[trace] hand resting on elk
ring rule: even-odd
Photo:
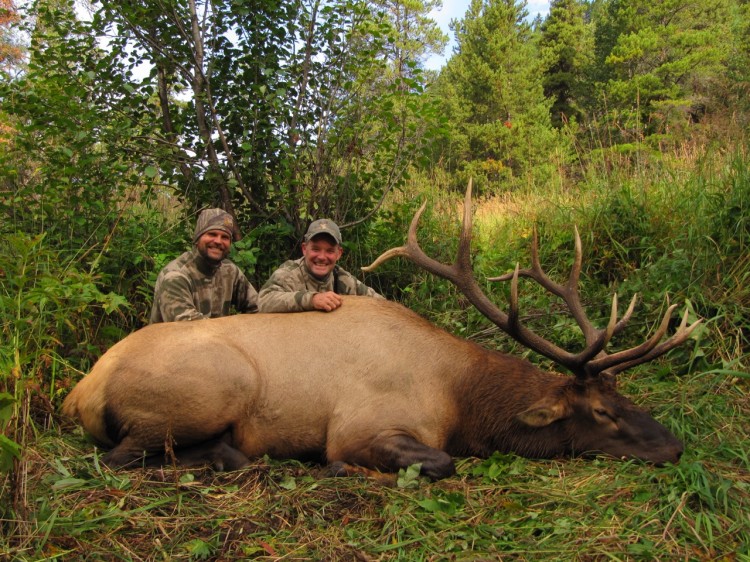
[[[344,473],[356,466],[392,473],[419,462],[423,474],[436,480],[454,474],[453,456],[490,456],[494,451],[511,452],[530,458],[548,458],[569,455],[602,454],[659,463],[678,462],[684,446],[672,433],[616,390],[615,375],[632,366],[652,360],[685,341],[698,324],[687,325],[686,316],[673,336],[664,339],[673,307],[668,310],[655,334],[638,347],[613,353],[604,351],[610,339],[622,330],[633,312],[634,302],[619,321],[615,298],[608,326],[597,330],[584,314],[577,291],[582,251],[577,235],[575,263],[566,285],[553,283],[540,268],[535,239],[531,267],[497,279],[511,281],[511,297],[507,313],[495,306],[478,287],[470,267],[471,187],[469,183],[456,263],[448,266],[425,256],[417,241],[417,224],[424,207],[414,216],[405,246],[386,251],[371,267],[395,257],[406,257],[421,267],[454,283],[488,319],[526,346],[550,358],[574,374],[570,376],[543,371],[522,358],[490,350],[447,333],[396,302],[346,295],[346,305],[330,314],[315,313],[241,315],[193,322],[150,325],[128,336],[105,353],[90,372],[73,389],[63,404],[63,413],[76,419],[98,443],[110,449],[102,460],[111,467],[210,464],[219,470],[240,469],[252,459],[266,454],[275,458],[320,458]],[[585,336],[585,348],[575,354],[559,348],[519,323],[517,280],[525,275],[564,300]],[[310,333],[319,335],[320,347],[310,354]]]

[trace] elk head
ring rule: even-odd
[[[618,320],[617,296],[613,296],[610,317],[605,328],[596,328],[584,311],[578,290],[582,261],[582,246],[577,227],[575,231],[575,260],[567,282],[563,284],[552,281],[540,266],[537,234],[535,229],[531,252],[531,268],[521,269],[517,265],[514,272],[489,279],[489,281],[511,281],[508,312],[503,311],[491,301],[479,287],[471,268],[470,253],[472,222],[471,198],[472,184],[470,180],[465,195],[462,226],[455,263],[448,265],[432,259],[423,252],[417,240],[417,225],[427,203],[417,211],[410,225],[406,245],[386,251],[364,270],[368,271],[395,257],[405,257],[420,267],[453,283],[482,314],[519,343],[552,360],[573,374],[562,384],[559,378],[536,370],[526,370],[534,380],[514,381],[518,385],[534,386],[536,398],[526,405],[506,404],[504,414],[512,417],[519,435],[511,449],[527,456],[546,456],[563,453],[581,454],[604,453],[618,457],[632,457],[656,463],[677,462],[683,450],[682,444],[672,433],[616,390],[616,375],[631,367],[653,360],[686,341],[701,320],[688,325],[687,310],[679,327],[671,337],[664,340],[675,305],[669,306],[655,332],[643,343],[627,350],[609,353],[604,350],[612,338],[624,329],[631,317],[637,300],[635,295],[623,316]],[[573,353],[554,344],[522,324],[519,316],[518,285],[520,277],[530,278],[563,301],[583,333],[585,348]],[[519,373],[499,373],[498,377],[516,377]],[[506,382],[503,392],[510,386]]]

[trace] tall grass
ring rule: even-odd
[[[691,170],[684,169],[685,161],[666,161],[644,167],[644,173],[586,173],[587,179],[573,188],[541,189],[495,193],[474,198],[473,261],[478,280],[511,271],[517,262],[523,267],[531,264],[529,251],[534,227],[539,231],[541,261],[544,269],[561,282],[568,276],[573,258],[574,225],[579,230],[583,243],[582,294],[596,315],[608,317],[611,294],[618,293],[621,302],[627,302],[633,294],[639,294],[639,311],[656,319],[666,300],[682,305],[687,302],[692,314],[706,318],[705,334],[716,348],[711,361],[730,360],[742,371],[749,350],[747,329],[749,304],[747,278],[749,273],[748,224],[750,213],[750,176],[742,148],[727,157],[716,153],[693,159]],[[437,212],[427,213],[420,224],[420,241],[428,253],[448,262],[454,258],[461,207],[461,194],[429,189],[421,195]],[[550,301],[529,284],[522,285],[522,303],[529,317],[546,317]],[[446,310],[462,311],[461,299],[449,286],[423,275],[420,281],[434,297],[436,287],[446,292]],[[407,304],[429,316],[434,313],[430,306],[420,307],[422,289],[414,287],[415,299]],[[487,286],[501,305],[507,297],[507,287]],[[647,322],[632,336],[639,337],[652,326]],[[409,200],[421,198],[410,193]]]

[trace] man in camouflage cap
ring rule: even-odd
[[[237,229],[233,217],[222,209],[213,208],[202,211],[198,218],[193,239],[193,248],[166,265],[158,275],[155,286],[155,294],[150,319],[150,323],[192,320],[227,316],[233,307],[239,313],[253,313],[258,311],[258,293],[239,268],[227,258],[233,239],[237,239]]]
[[[295,312],[313,310],[332,311],[340,307],[343,302],[341,295],[357,295],[384,298],[336,264],[343,254],[342,241],[340,229],[332,220],[322,219],[312,222],[305,235],[302,245],[303,258],[287,261],[276,270],[262,288],[259,295],[260,312]]]

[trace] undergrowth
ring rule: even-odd
[[[434,484],[419,478],[412,469],[392,478],[389,485],[369,480],[327,478],[319,466],[260,458],[245,470],[228,474],[174,469],[112,472],[99,464],[98,453],[73,427],[61,426],[56,411],[62,396],[103,349],[118,337],[116,326],[132,322],[104,321],[131,309],[115,292],[101,291],[101,272],[45,245],[43,237],[5,237],[0,262],[2,322],[0,413],[3,435],[0,444],[0,554],[11,560],[432,560],[750,560],[750,489],[748,367],[748,210],[750,175],[742,150],[721,165],[683,172],[617,177],[593,174],[576,185],[551,192],[487,190],[475,200],[473,264],[477,279],[493,301],[506,308],[510,285],[485,280],[530,264],[530,243],[537,228],[542,266],[556,281],[565,281],[573,262],[574,225],[583,242],[582,299],[595,323],[607,322],[613,292],[619,296],[621,314],[633,294],[639,297],[630,328],[611,344],[616,349],[637,345],[652,331],[671,302],[704,324],[689,342],[658,361],[619,376],[622,392],[648,409],[686,443],[681,463],[661,468],[610,459],[534,461],[504,454],[485,459],[458,459],[458,476]],[[366,281],[454,333],[503,351],[524,355],[550,369],[555,367],[497,332],[453,287],[400,260],[387,263]],[[462,198],[442,184],[416,177],[372,227],[360,260],[402,243],[412,215],[426,198],[428,205],[419,227],[419,240],[427,254],[448,263],[455,258]],[[580,346],[580,331],[557,300],[525,281],[519,294],[522,321],[559,345]],[[150,292],[106,271],[118,280],[132,299]],[[153,268],[139,265],[140,277],[147,277]]]

